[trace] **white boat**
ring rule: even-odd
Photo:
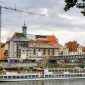
[[[6,74],[0,75],[0,81],[20,81],[33,80],[41,80],[54,79],[67,79],[80,78],[85,78],[85,74],[84,69],[82,72],[81,69],[77,69],[79,70],[75,72],[75,70],[74,68],[71,72],[70,70],[73,68],[69,69],[71,68],[68,69],[56,68],[54,69],[44,69],[44,71],[43,72],[39,71],[41,72],[38,71],[39,69],[36,70],[36,72],[34,72],[28,73],[30,72],[26,73],[22,73],[10,72],[6,72]]]

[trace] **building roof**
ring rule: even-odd
[[[50,45],[58,45],[58,43],[54,35],[39,35],[27,34],[26,37],[23,33],[19,33],[15,32],[15,33],[12,38],[13,39],[28,39],[30,41],[28,42],[32,44],[33,43],[47,45],[47,44]]]
[[[52,45],[58,45],[58,43],[54,35],[37,35],[27,34],[27,38],[29,39],[29,43],[39,43],[40,45],[40,43]],[[33,41],[32,42],[32,40],[33,40]],[[37,42],[34,42],[35,41]]]
[[[77,49],[80,44],[78,43],[76,42],[78,41],[72,41],[65,43],[65,44],[68,49],[69,47],[69,51],[72,52],[77,52]]]
[[[45,35],[35,35],[37,39],[40,38],[47,38],[47,36]]]
[[[47,40],[45,39],[37,39],[38,42],[47,42]]]
[[[36,43],[36,41],[35,41],[31,39],[30,38],[29,43]]]
[[[33,40],[36,41],[36,36],[32,34],[27,34],[26,36],[29,40]]]
[[[48,38],[49,44],[56,44],[57,46],[58,43],[54,35],[49,35]]]
[[[23,33],[19,33],[15,32],[12,38],[17,38],[15,39],[22,38],[26,38]]]

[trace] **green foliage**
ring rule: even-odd
[[[30,71],[34,71],[34,67],[30,67],[29,70]]]
[[[34,71],[34,67],[29,67],[31,68],[24,67],[26,68],[19,69],[21,68],[17,68],[18,71],[23,72],[30,71]],[[37,67],[38,66],[35,67],[36,69]]]
[[[19,71],[21,71],[21,69],[19,68],[16,69]]]
[[[21,68],[23,69],[18,69],[18,71],[23,72],[25,72],[29,70],[28,68]]]
[[[81,0],[81,2],[80,4],[78,0],[65,0],[66,6],[65,4],[64,10],[66,11],[71,10],[69,9],[75,6],[76,6],[76,8],[82,9],[81,13],[85,16],[85,0]]]
[[[65,0],[66,5],[65,6],[64,10],[66,11],[70,10],[71,7],[74,7],[77,2],[77,0]]]
[[[37,68],[39,66],[34,66],[34,68]]]

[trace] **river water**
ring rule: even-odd
[[[34,81],[29,81],[15,82],[0,82],[0,85],[85,85],[85,79],[68,79],[66,80],[44,80],[38,81],[40,80]]]

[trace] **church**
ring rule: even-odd
[[[58,56],[59,54],[60,44],[59,46],[58,39],[53,35],[36,35],[27,33],[27,27],[24,22],[24,25],[22,27],[22,33],[19,33],[15,32],[13,36],[8,40],[7,39],[7,43],[5,45],[7,45],[8,49],[4,50],[6,49],[4,47],[6,46],[2,47],[4,48],[3,54],[4,54],[3,57],[6,56],[8,58],[14,58],[29,59],[33,59],[46,58],[50,56]],[[4,52],[9,52],[7,53]],[[9,55],[4,55],[7,54]]]

